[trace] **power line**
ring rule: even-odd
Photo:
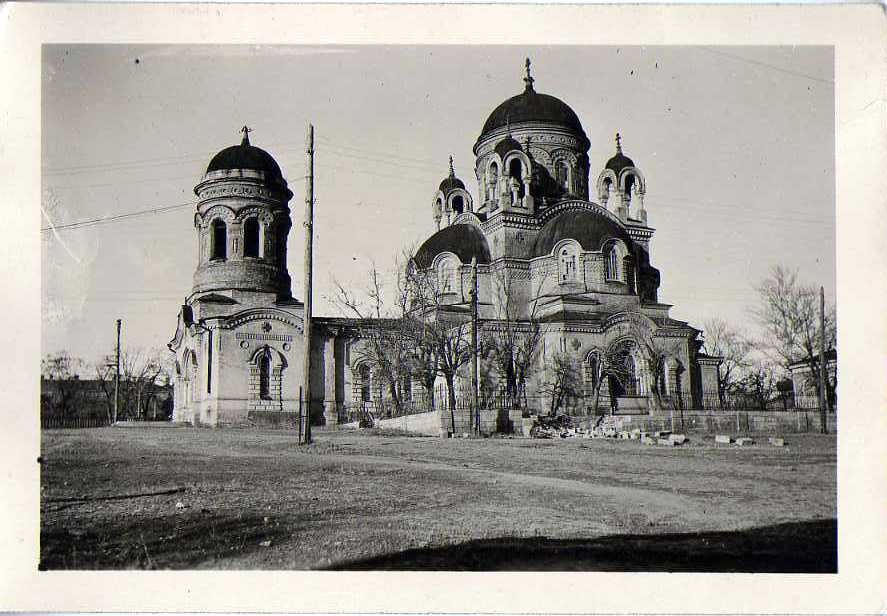
[[[750,64],[770,69],[787,74],[827,84],[834,85],[834,81],[791,70],[764,62],[729,53],[721,50],[717,50],[703,45],[702,49],[713,54],[719,55]]]
[[[196,201],[187,203],[164,206],[122,214],[91,219],[58,225],[52,225],[41,228],[41,232],[46,232],[54,230],[74,229],[102,224],[140,216],[150,214],[156,214],[171,211],[185,207],[192,207],[196,205]]]

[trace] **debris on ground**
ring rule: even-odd
[[[768,440],[769,444],[770,444],[777,447],[781,447],[785,446],[785,442],[783,438],[775,437],[770,437]]]
[[[754,445],[755,441],[751,438],[746,437],[736,438],[736,444],[740,446]]]
[[[732,438],[728,435],[725,435],[719,434],[715,436],[715,443],[725,444],[729,444],[732,442]]]

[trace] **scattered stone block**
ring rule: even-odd
[[[775,446],[778,447],[782,447],[786,444],[783,438],[771,437],[768,440],[770,444]]]
[[[653,445],[657,444],[657,439],[654,438],[645,434],[641,438],[641,443],[648,445]]]
[[[671,431],[665,430],[661,431],[658,431],[654,432],[653,436],[657,438],[666,438],[670,436],[671,435]]]
[[[741,437],[743,438],[737,438],[736,440],[736,444],[740,446],[754,445],[754,440],[750,438],[746,437]]]
[[[715,442],[718,443],[725,444],[729,444],[732,442],[732,438],[728,435],[716,435],[715,438]]]
[[[678,445],[683,444],[687,441],[687,439],[686,435],[680,434],[671,434],[669,438]]]

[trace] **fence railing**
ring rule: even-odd
[[[41,429],[47,430],[56,429],[80,429],[106,427],[110,425],[109,419],[105,416],[69,416],[65,417],[59,416],[41,416]]]

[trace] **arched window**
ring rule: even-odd
[[[244,224],[244,256],[257,258],[260,256],[259,223],[257,218],[251,217],[246,220]]]
[[[220,219],[215,219],[212,224],[211,251],[211,259],[223,260],[227,258],[227,228],[225,222]]]
[[[446,293],[455,293],[455,266],[451,259],[445,259],[440,263],[438,272],[439,284],[439,292],[443,294]]]
[[[577,258],[575,250],[568,246],[561,249],[559,258],[560,280],[562,282],[572,281],[577,279]]]
[[[361,402],[371,402],[371,375],[369,366],[366,364],[362,364],[359,368],[359,372],[361,395]]]
[[[606,254],[606,279],[613,281],[623,281],[623,252],[619,244],[613,244]]]
[[[270,399],[270,381],[271,361],[270,354],[266,351],[259,359],[259,397],[262,399]]]
[[[452,200],[452,209],[454,213],[458,214],[462,214],[464,209],[464,201],[461,195],[455,195]]]

